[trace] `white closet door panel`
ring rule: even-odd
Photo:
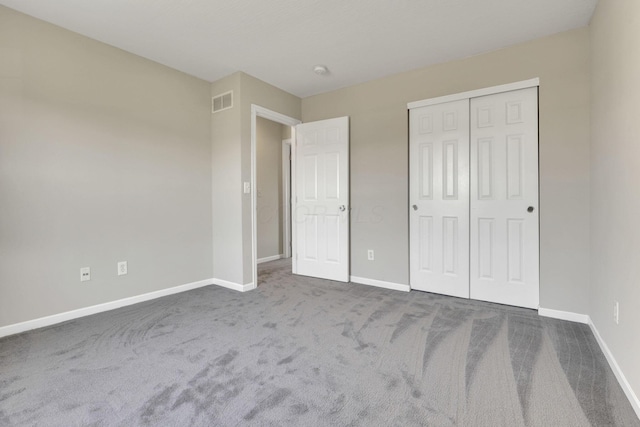
[[[428,106],[410,110],[410,288],[466,298],[469,296],[469,100],[463,100],[442,104]]]
[[[471,198],[470,223],[470,298],[537,309],[539,302],[539,233],[538,210],[538,120],[537,87],[475,98],[471,101],[470,189]]]
[[[296,126],[296,192],[294,202],[294,216],[296,231],[296,245],[294,254],[297,274],[347,282],[349,281],[349,157],[349,128],[348,117],[325,120],[303,124]]]

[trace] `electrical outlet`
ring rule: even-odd
[[[80,269],[80,280],[81,282],[90,281],[91,277],[90,273],[90,269],[89,267],[85,267]]]
[[[613,316],[614,314],[614,320],[616,324],[619,324],[619,303],[620,302],[616,301],[614,303],[614,311]]]
[[[244,182],[243,185],[243,191],[245,194],[249,194],[251,191],[251,187],[250,182]]]
[[[117,268],[118,276],[122,275],[126,275],[128,270],[127,261],[117,262]]]
[[[373,261],[374,259],[374,250],[371,250],[371,249],[367,251],[367,256],[369,261]]]

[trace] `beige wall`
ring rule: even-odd
[[[0,6],[0,326],[6,325],[197,281],[212,278],[210,128],[210,103],[208,83]],[[129,275],[117,277],[116,262],[128,260]],[[92,281],[80,283],[79,268],[91,266]]]
[[[640,396],[640,241],[640,146],[640,3],[636,0],[599,1],[591,23],[591,66],[592,74],[591,143],[592,211],[591,230],[591,294],[590,317],[615,357],[636,395]],[[620,322],[617,326],[613,320],[613,301],[620,302]]]
[[[257,135],[256,148],[257,233],[257,255],[258,259],[282,254],[282,198],[283,194],[282,187],[282,143],[283,125],[258,116],[256,126]]]
[[[241,144],[240,125],[241,121],[240,94],[240,73],[236,73],[211,84],[211,97],[233,90],[233,108],[217,112],[211,115],[211,135],[212,155],[211,159],[212,177],[212,192],[213,212],[212,216],[213,236],[213,272],[215,278],[235,283],[241,284],[243,279],[242,214],[241,216],[243,190],[240,171],[241,155]]]
[[[351,134],[351,275],[404,284],[408,284],[408,125],[407,102],[540,77],[540,151],[541,307],[580,313],[587,313],[589,273],[585,267],[589,261],[589,36],[587,27],[466,59],[433,66],[385,78],[359,85],[303,99],[302,112],[304,122],[346,115],[350,116]],[[367,249],[375,249],[375,262],[367,261]]]
[[[290,126],[284,126],[283,124],[282,131],[282,139],[284,140],[289,139],[291,138],[292,130]]]

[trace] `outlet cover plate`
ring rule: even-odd
[[[84,267],[80,269],[80,280],[81,282],[90,281],[91,277],[90,268],[88,267]]]
[[[117,272],[118,276],[125,275],[128,273],[128,266],[126,261],[122,261],[117,263]]]

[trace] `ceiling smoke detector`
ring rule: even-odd
[[[328,68],[326,66],[322,65],[316,65],[313,70],[314,70],[315,73],[322,76],[327,75],[329,72]]]

